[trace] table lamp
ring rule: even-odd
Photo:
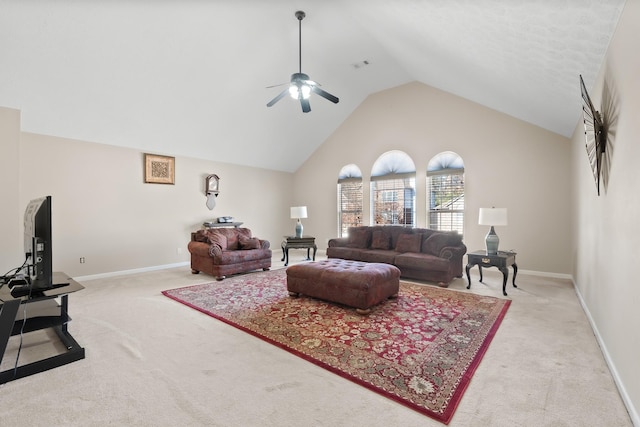
[[[302,224],[300,220],[302,218],[307,218],[307,206],[299,206],[297,207],[290,207],[290,217],[293,219],[297,219],[295,230],[295,238],[302,238],[303,228]]]
[[[486,247],[487,255],[495,255],[498,253],[499,239],[494,229],[494,226],[507,226],[507,208],[480,208],[479,213],[479,225],[490,225],[490,230],[486,236]]]

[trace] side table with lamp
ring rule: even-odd
[[[303,236],[303,227],[301,221],[302,218],[308,218],[307,207],[305,206],[290,207],[290,215],[291,219],[298,219],[295,228],[295,236],[285,236],[285,237],[281,245],[283,253],[282,261],[284,261],[284,266],[288,265],[289,258],[288,253],[290,248],[297,249],[307,249],[307,260],[311,260],[310,255],[310,250],[313,249],[313,258],[314,262],[317,249],[315,242],[315,237],[309,236]]]
[[[496,267],[503,273],[503,295],[507,296],[506,289],[506,285],[508,277],[508,266],[512,267],[514,271],[512,285],[517,288],[515,281],[517,273],[517,266],[515,258],[516,252],[498,250],[499,244],[499,239],[494,229],[494,226],[507,226],[507,208],[480,208],[479,215],[479,225],[487,225],[491,227],[485,238],[486,250],[479,250],[467,254],[468,259],[468,263],[465,269],[468,281],[467,289],[470,289],[471,283],[469,272],[473,266],[478,265],[480,274],[480,283],[483,280],[482,267]]]

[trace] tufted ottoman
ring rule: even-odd
[[[291,296],[305,295],[341,304],[355,308],[359,314],[369,314],[372,307],[391,297],[397,297],[399,290],[399,284],[400,270],[393,265],[380,263],[369,263],[334,258],[316,262],[297,264],[286,269],[287,281],[287,289]]]

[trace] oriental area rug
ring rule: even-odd
[[[358,315],[354,309],[307,297],[289,297],[286,287],[286,273],[283,269],[235,276],[216,282],[163,291],[164,295],[253,335],[330,371],[446,424],[450,421],[463,394],[509,307],[509,300],[444,289],[433,286],[401,282],[399,296],[376,306],[368,316]]]

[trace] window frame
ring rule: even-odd
[[[465,197],[465,188],[464,165],[462,158],[458,154],[451,152],[443,152],[433,157],[427,169],[426,184],[426,222],[428,228],[443,231],[454,231],[464,235]]]
[[[406,173],[402,174],[388,174],[371,178],[371,195],[370,199],[371,207],[371,225],[398,225],[413,228],[416,226],[416,200],[415,173]],[[387,208],[379,209],[384,206],[388,206]],[[392,197],[386,196],[392,193]],[[389,200],[378,200],[385,198]],[[386,216],[386,220],[381,219]],[[409,197],[406,196],[409,191]]]
[[[363,211],[364,201],[363,182],[362,178],[351,177],[349,178],[342,178],[338,180],[337,188],[338,224],[338,235],[341,237],[347,237],[349,227],[363,225]],[[343,186],[358,187],[347,193],[347,202],[345,203],[345,192]],[[345,204],[348,204],[358,205],[359,200],[359,208],[344,210]],[[352,221],[345,221],[345,215],[350,215],[356,220]],[[358,192],[359,189],[359,194],[356,194],[357,199],[354,204],[351,197],[353,194]]]

